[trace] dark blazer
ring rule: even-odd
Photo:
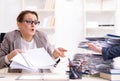
[[[102,50],[102,55],[104,60],[107,60],[112,59],[116,57],[119,57],[120,55],[120,46],[112,46],[114,47],[109,47],[107,48],[103,47]]]

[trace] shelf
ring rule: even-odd
[[[23,8],[26,9],[38,10],[39,9],[54,9],[55,7],[55,0],[35,0],[31,1],[27,0],[23,0]]]
[[[40,29],[42,29],[44,31],[48,31],[48,29],[51,33],[51,29],[55,28],[54,27],[55,21],[55,0],[33,0],[31,1],[27,0],[23,0],[23,8],[22,6],[23,10],[28,9],[29,10],[33,10],[37,12],[39,17],[40,25]]]
[[[95,29],[100,30],[114,30],[116,28],[114,27],[88,27],[85,29],[90,29],[97,30]]]
[[[109,33],[115,33],[115,28],[113,27],[99,27],[95,28],[87,28],[86,31],[86,37],[96,37],[94,36],[100,37],[104,36]]]
[[[92,11],[96,11],[107,10],[105,11],[109,10],[107,11],[111,10],[109,11],[114,10],[116,10],[116,0],[84,0],[84,4],[85,10]]]
[[[90,14],[95,13],[97,14],[98,13],[115,13],[117,11],[115,10],[87,10],[84,12],[88,13],[92,13]]]
[[[107,33],[115,33],[116,25],[116,8],[117,8],[116,4],[116,0],[84,0],[84,21],[85,33],[85,37],[88,36],[101,36]]]
[[[54,9],[38,9],[35,11],[40,12],[54,12]]]
[[[55,28],[53,27],[54,28],[46,27],[40,27],[36,30],[40,30],[43,31],[48,34],[54,34],[55,32]]]

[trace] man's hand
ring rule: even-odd
[[[93,43],[87,43],[89,49],[94,51],[97,52],[102,53],[102,47],[98,46]]]

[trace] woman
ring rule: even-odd
[[[93,43],[89,43],[87,44],[89,48],[90,49],[94,51],[99,53],[98,54],[102,55],[104,60],[107,60],[112,59],[116,57],[119,57],[120,55],[120,46],[106,47],[102,47],[98,46]]]
[[[17,22],[18,30],[16,30],[6,33],[5,37],[4,35],[4,40],[2,41],[0,51],[0,68],[2,68],[10,65],[11,61],[11,60],[15,55],[24,51],[25,50],[31,49],[44,47],[47,52],[55,59],[57,59],[59,56],[64,57],[64,52],[65,52],[67,51],[63,48],[57,48],[52,52],[51,46],[46,36],[43,32],[39,31],[36,30],[37,25],[40,24],[40,21],[38,21],[38,16],[36,12],[28,10],[24,10],[26,11],[22,11],[18,16],[16,20],[17,20]]]

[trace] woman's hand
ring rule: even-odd
[[[55,59],[59,57],[60,56],[61,57],[65,57],[64,51],[65,52],[67,52],[67,50],[63,48],[59,47],[61,48],[57,48],[53,51],[53,55]]]
[[[87,43],[88,46],[90,50],[92,50],[96,52],[102,53],[102,47],[96,45],[92,43]]]
[[[9,61],[10,63],[11,61],[11,59],[16,55],[19,53],[22,53],[22,50],[18,49],[16,49],[12,51],[7,55],[7,57]]]

